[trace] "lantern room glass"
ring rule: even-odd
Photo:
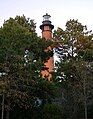
[[[47,14],[43,16],[43,21],[50,21],[50,17],[52,16],[48,15],[48,13],[45,13]]]

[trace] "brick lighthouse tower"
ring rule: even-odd
[[[43,21],[41,26],[40,24],[40,28],[42,31],[42,38],[45,38],[47,40],[51,40],[52,38],[52,30],[54,27],[51,23],[50,18],[51,16],[46,13],[46,15],[43,15]],[[54,68],[54,59],[55,58],[51,57],[50,58],[45,64],[45,66],[49,69],[47,70],[42,71],[42,76],[44,77],[48,77],[48,81],[49,80],[51,79],[51,75],[50,72],[52,72]],[[51,48],[51,47],[50,46],[50,48]]]

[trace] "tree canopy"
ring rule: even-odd
[[[63,109],[64,110],[63,115],[67,117],[68,118],[79,118],[79,115],[81,114],[78,113],[80,109],[85,111],[80,111],[82,112],[81,116],[82,118],[85,113],[85,119],[86,119],[91,116],[87,114],[89,114],[90,103],[93,104],[92,96],[93,96],[92,92],[93,82],[93,62],[92,64],[93,58],[93,35],[92,31],[88,31],[86,26],[84,26],[76,20],[72,19],[74,20],[71,20],[67,21],[65,30],[63,30],[60,28],[54,31],[54,41],[57,41],[57,44],[56,51],[60,59],[61,60],[57,63],[55,75],[56,74],[55,80],[61,85],[62,91],[61,93],[64,94],[65,97],[62,98],[66,100],[63,100],[64,103],[63,104],[65,108],[65,110]],[[67,109],[68,111],[68,115],[65,115],[66,111]],[[79,107],[81,106],[82,108]],[[92,93],[89,93],[90,92]]]
[[[14,18],[10,18],[9,20],[5,21],[3,25],[0,29],[0,77],[0,87],[1,101],[4,99],[3,105],[4,109],[3,111],[5,112],[4,118],[9,119],[9,112],[13,110],[16,106],[21,109],[21,108],[26,110],[29,109],[33,108],[35,105],[36,107],[38,106],[36,102],[38,102],[39,104],[40,101],[45,102],[52,98],[54,93],[53,90],[54,86],[43,78],[42,79],[41,72],[42,68],[44,71],[44,62],[45,62],[49,59],[51,52],[52,51],[45,52],[45,49],[50,46],[51,42],[41,38],[37,36],[37,34],[35,30],[36,26],[36,25],[33,20],[31,20],[23,15],[24,16],[17,16]],[[10,116],[12,119],[11,115]]]
[[[0,101],[1,105],[0,108],[1,114],[0,112],[1,119],[39,119],[48,118],[57,119],[55,118],[64,119],[73,119],[86,118],[84,119],[92,118],[93,108],[93,35],[92,31],[88,31],[86,25],[82,25],[79,21],[74,19],[67,21],[64,31],[60,26],[57,30],[54,30],[53,35],[53,40],[46,40],[38,36],[36,32],[36,24],[33,19],[27,18],[23,15],[24,16],[17,16],[14,18],[10,18],[4,22],[3,26],[0,29]],[[59,61],[55,65],[55,69],[52,73],[52,81],[46,81],[47,77],[42,77],[42,70],[46,70],[45,63],[52,55],[53,57],[53,52],[50,47],[55,47],[55,52],[59,58]],[[46,51],[46,50],[47,48],[50,48]]]

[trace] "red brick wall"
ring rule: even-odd
[[[49,68],[47,72],[47,70],[41,72],[43,77],[46,76],[48,76],[49,81],[51,77],[52,77],[50,73],[49,75],[49,72],[52,72],[54,68],[54,58],[52,56],[45,64],[46,67]],[[50,27],[48,26],[44,26],[44,30],[42,32],[42,37],[46,38],[48,41],[50,39],[51,41],[52,37],[52,31]]]

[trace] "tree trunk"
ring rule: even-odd
[[[7,105],[8,107],[6,113],[6,119],[9,119],[10,107],[10,100],[8,100],[8,104]]]
[[[9,110],[7,110],[6,115],[6,119],[9,119]]]
[[[2,101],[2,110],[1,119],[4,119],[4,97],[5,99],[4,94],[3,92]]]
[[[84,79],[84,103],[85,115],[85,119],[87,119],[87,102],[86,91],[85,78]]]

